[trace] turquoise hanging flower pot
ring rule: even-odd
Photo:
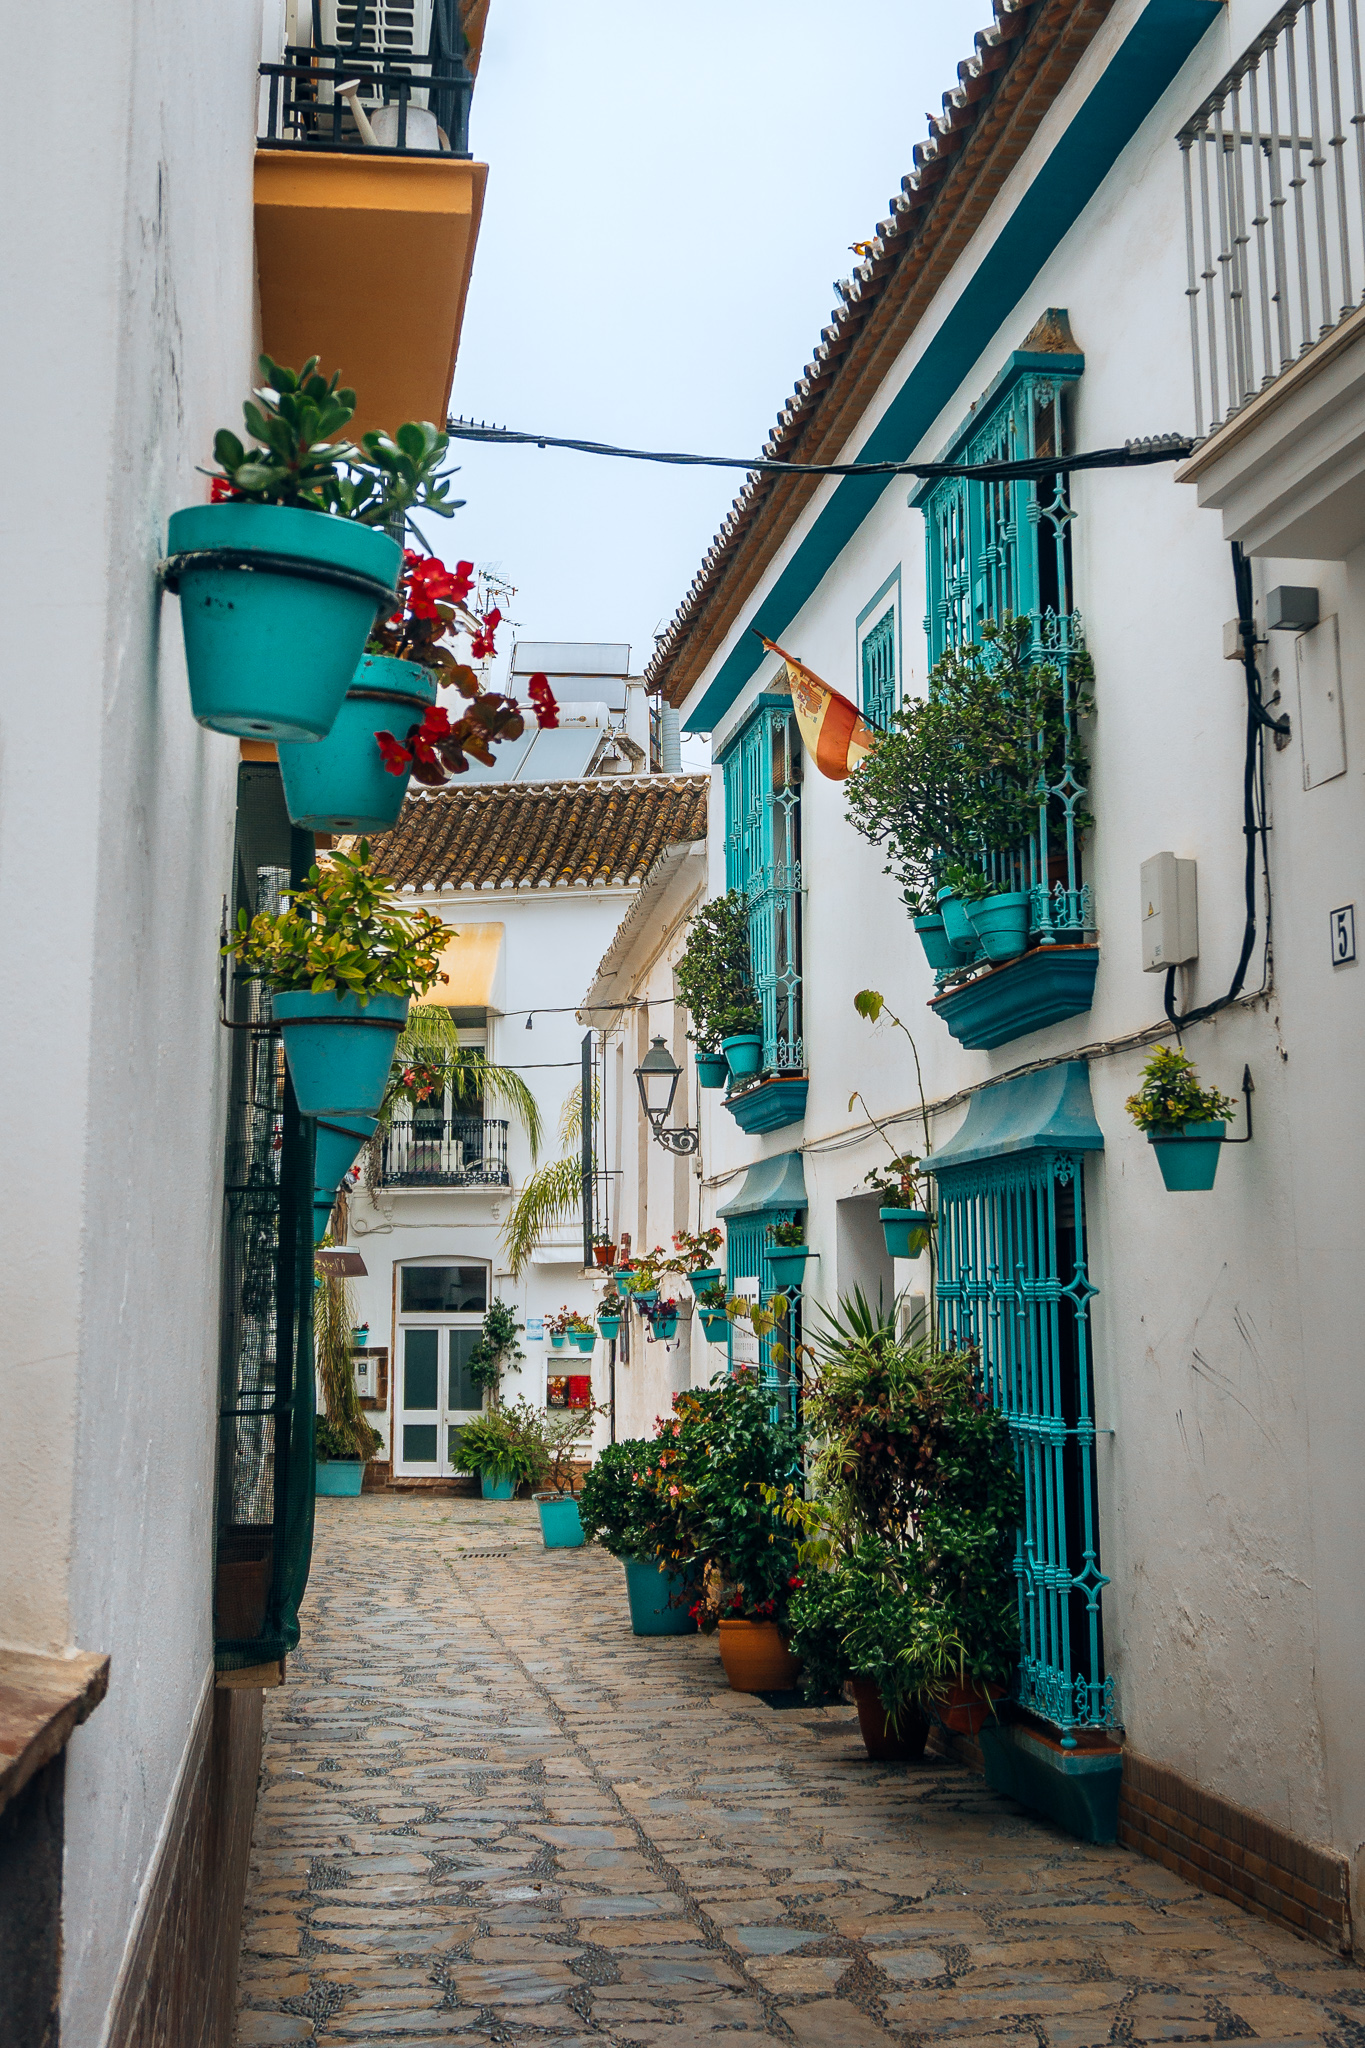
[[[1155,1153],[1166,1190],[1174,1192],[1207,1192],[1214,1187],[1226,1126],[1225,1121],[1208,1121],[1177,1126],[1156,1126],[1147,1131],[1148,1140]]]
[[[396,1043],[407,1017],[409,997],[376,995],[364,1006],[356,996],[297,990],[273,993],[274,1017],[281,1027],[286,1058],[301,1114],[314,1117],[376,1117],[384,1096]]]
[[[960,964],[958,952],[947,936],[943,914],[937,913],[917,916],[913,919],[913,925],[930,968],[936,973]]]
[[[436,699],[434,672],[420,663],[383,655],[363,655],[329,734],[320,741],[280,743],[278,755],[290,823],[313,832],[371,833],[390,829],[397,821],[412,777],[410,768],[396,775],[386,768],[375,735],[380,730],[391,731],[400,742]]]
[[[931,1222],[928,1212],[922,1209],[885,1206],[879,1209],[887,1252],[894,1258],[913,1258],[919,1256],[928,1242]]]
[[[698,1053],[695,1058],[696,1073],[699,1089],[717,1090],[725,1087],[729,1072],[728,1062],[724,1054],[708,1054]]]
[[[210,730],[262,740],[315,742],[332,730],[377,614],[394,603],[403,550],[387,533],[351,519],[288,507],[228,502],[179,510],[168,521],[169,557],[163,573],[167,587],[178,592],[193,716]]]

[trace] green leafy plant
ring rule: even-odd
[[[725,1287],[720,1284],[712,1284],[703,1290],[696,1298],[699,1311],[708,1314],[727,1314],[727,1297]]]
[[[790,1595],[801,1585],[796,1539],[770,1491],[787,1485],[801,1468],[803,1433],[801,1426],[775,1410],[772,1392],[752,1369],[741,1367],[707,1387],[674,1396],[674,1415],[659,1426],[675,1487],[677,1562],[704,1589],[695,1611],[703,1628],[722,1618],[784,1620]]]
[[[509,1477],[517,1484],[540,1485],[549,1471],[549,1459],[536,1411],[521,1401],[485,1411],[460,1428],[457,1457],[461,1467],[500,1481]]]
[[[468,1376],[479,1388],[489,1392],[496,1406],[503,1373],[526,1356],[516,1340],[524,1325],[516,1320],[514,1312],[496,1297],[484,1317],[479,1338],[470,1353],[467,1366]]]
[[[1180,1130],[1187,1124],[1232,1120],[1237,1113],[1234,1101],[1218,1090],[1201,1088],[1197,1070],[1184,1050],[1159,1047],[1154,1050],[1142,1071],[1142,1088],[1126,1100],[1125,1108],[1139,1130]]]
[[[392,437],[378,430],[362,434],[359,445],[336,438],[355,414],[356,393],[339,385],[339,371],[329,379],[318,373],[316,355],[297,372],[263,355],[258,359],[262,384],[242,409],[251,447],[226,427],[215,434],[214,498],[298,508],[347,517],[371,526],[382,526],[416,508],[448,518],[463,502],[449,497],[449,484],[440,474],[450,438],[428,422],[405,422]]]
[[[778,1248],[794,1248],[804,1246],[806,1241],[804,1222],[793,1220],[772,1225],[768,1232],[771,1243]]]
[[[649,1556],[652,1490],[643,1489],[638,1474],[648,1466],[653,1448],[647,1440],[624,1440],[604,1448],[584,1478],[579,1498],[581,1522],[587,1537],[618,1557]]]
[[[591,1319],[577,1311],[569,1311],[564,1319],[562,1327],[567,1334],[589,1335],[595,1333],[595,1324]]]
[[[947,651],[930,672],[927,697],[906,702],[893,716],[890,729],[849,779],[846,788],[847,815],[855,830],[888,853],[884,872],[895,876],[911,914],[931,913],[938,889],[955,879],[975,894],[989,891],[984,871],[991,855],[1007,851],[1037,831],[1039,807],[1060,801],[1049,794],[1069,763],[1077,782],[1085,783],[1086,763],[1066,719],[1062,677],[1057,664],[1031,656],[1032,621],[1008,616],[983,623],[980,643]],[[1089,658],[1081,650],[1071,657],[1072,717],[1091,710]],[[1093,822],[1078,811],[1077,830]]]
[[[355,1326],[355,1313],[350,1291],[342,1275],[324,1271],[314,1292],[313,1317],[314,1356],[325,1412],[317,1420],[319,1457],[370,1460],[382,1442],[366,1418],[355,1388],[352,1349]]]
[[[692,1027],[687,1034],[701,1053],[719,1056],[724,1038],[761,1030],[761,1013],[752,982],[747,900],[741,891],[733,890],[702,905],[692,918],[685,947],[676,969],[677,992],[691,1015]]]
[[[392,883],[373,869],[368,841],[362,840],[354,855],[336,851],[310,870],[307,887],[293,889],[279,913],[258,912],[250,921],[244,908],[238,914],[238,929],[221,949],[235,957],[248,976],[277,991],[354,994],[364,1006],[376,995],[419,995],[448,978],[439,966],[441,949],[454,933],[428,911],[398,909],[391,902]]]
[[[965,1650],[950,1613],[937,1603],[916,1554],[908,1555],[870,1537],[864,1537],[832,1567],[814,1572],[792,1598],[789,1614],[789,1647],[803,1660],[802,1684],[815,1698],[838,1689],[848,1677],[866,1678],[877,1685],[890,1726],[895,1730],[907,1709],[916,1710],[942,1696],[965,1669]]]

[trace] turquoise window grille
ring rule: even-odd
[[[1074,515],[1063,470],[1038,481],[947,478],[918,487],[908,501],[925,513],[927,610],[924,621],[931,667],[949,650],[978,643],[983,623],[1010,615],[1030,620],[1034,657],[1054,663],[1061,677],[1065,730],[1073,735],[1077,660],[1084,647],[1082,622],[1073,605],[1070,528]],[[1076,819],[1087,791],[1074,772],[1071,744],[1055,784],[1040,776],[1037,829],[1018,847],[990,857],[988,867],[996,888],[1029,892],[1031,940],[1038,944],[1074,943],[1094,926],[1090,888],[1082,878]],[[1085,365],[1080,353],[1017,351],[939,459],[964,465],[1060,455],[1068,448],[1067,399]],[[1052,333],[1066,332],[1064,315]]]
[[[1036,1150],[939,1171],[938,1313],[944,1345],[979,1349],[988,1397],[999,1407],[1011,1430],[1026,1494],[1015,1559],[1021,1636],[1019,1703],[1061,1728],[1067,1746],[1075,1728],[1112,1724],[1116,1718],[1115,1682],[1104,1674],[1101,1593],[1108,1581],[1099,1566],[1089,1303],[1097,1291],[1087,1273],[1082,1154]]]
[[[726,1220],[727,1285],[733,1295],[739,1282],[757,1279],[760,1301],[768,1301],[777,1289],[767,1259],[770,1227],[795,1220],[800,1211],[792,1207],[775,1207]],[[800,1332],[793,1327],[796,1317],[796,1309],[772,1332],[758,1339],[759,1369],[762,1380],[773,1388],[776,1406],[784,1412],[792,1412],[794,1385],[790,1364]],[[734,1328],[732,1324],[729,1337],[731,1369],[734,1365]],[[776,1359],[773,1354],[775,1345],[780,1353]]]
[[[802,752],[798,729],[789,696],[763,695],[751,717],[720,756],[726,791],[726,888],[742,891],[748,902],[752,976],[761,1009],[764,1072],[803,1071],[801,920],[801,800]]]
[[[894,605],[889,607],[864,636],[861,651],[863,714],[869,723],[880,729],[887,729],[897,706],[896,675],[896,614]]]

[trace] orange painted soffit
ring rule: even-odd
[[[255,224],[263,349],[277,361],[295,367],[315,353],[327,375],[337,368],[359,398],[352,433],[379,427],[391,432],[407,418],[444,424],[483,204],[487,165],[454,158],[385,156],[365,151],[258,150],[255,157]]]

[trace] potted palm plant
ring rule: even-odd
[[[1125,1102],[1130,1119],[1148,1136],[1168,1191],[1210,1191],[1214,1184],[1227,1123],[1237,1114],[1233,1101],[1219,1090],[1201,1088],[1196,1068],[1183,1050],[1157,1047],[1142,1070],[1142,1088]]]
[[[439,964],[441,948],[453,933],[429,912],[400,910],[387,901],[391,884],[373,870],[368,842],[362,840],[355,855],[338,852],[310,870],[307,887],[293,890],[279,913],[239,911],[239,928],[224,946],[244,971],[270,989],[301,1114],[314,1117],[375,1116],[384,1099],[395,1044],[405,1022],[410,998],[447,979]]]
[[[164,580],[180,597],[192,709],[197,721],[215,731],[277,741],[318,740],[328,734],[340,710],[377,612],[392,612],[402,550],[385,528],[415,507],[446,517],[456,510],[440,472],[449,438],[429,423],[406,422],[394,436],[370,431],[356,444],[337,438],[355,414],[355,393],[318,374],[316,356],[298,372],[260,357],[261,386],[243,408],[251,447],[226,428],[215,436],[212,502],[172,514]]]
[[[691,921],[687,942],[676,969],[678,993],[693,1018],[689,1034],[697,1048],[699,1085],[706,1087],[723,1086],[727,1072],[731,1080],[755,1076],[761,1068],[762,1040],[759,1004],[752,985],[747,898],[734,890],[701,906]]]

